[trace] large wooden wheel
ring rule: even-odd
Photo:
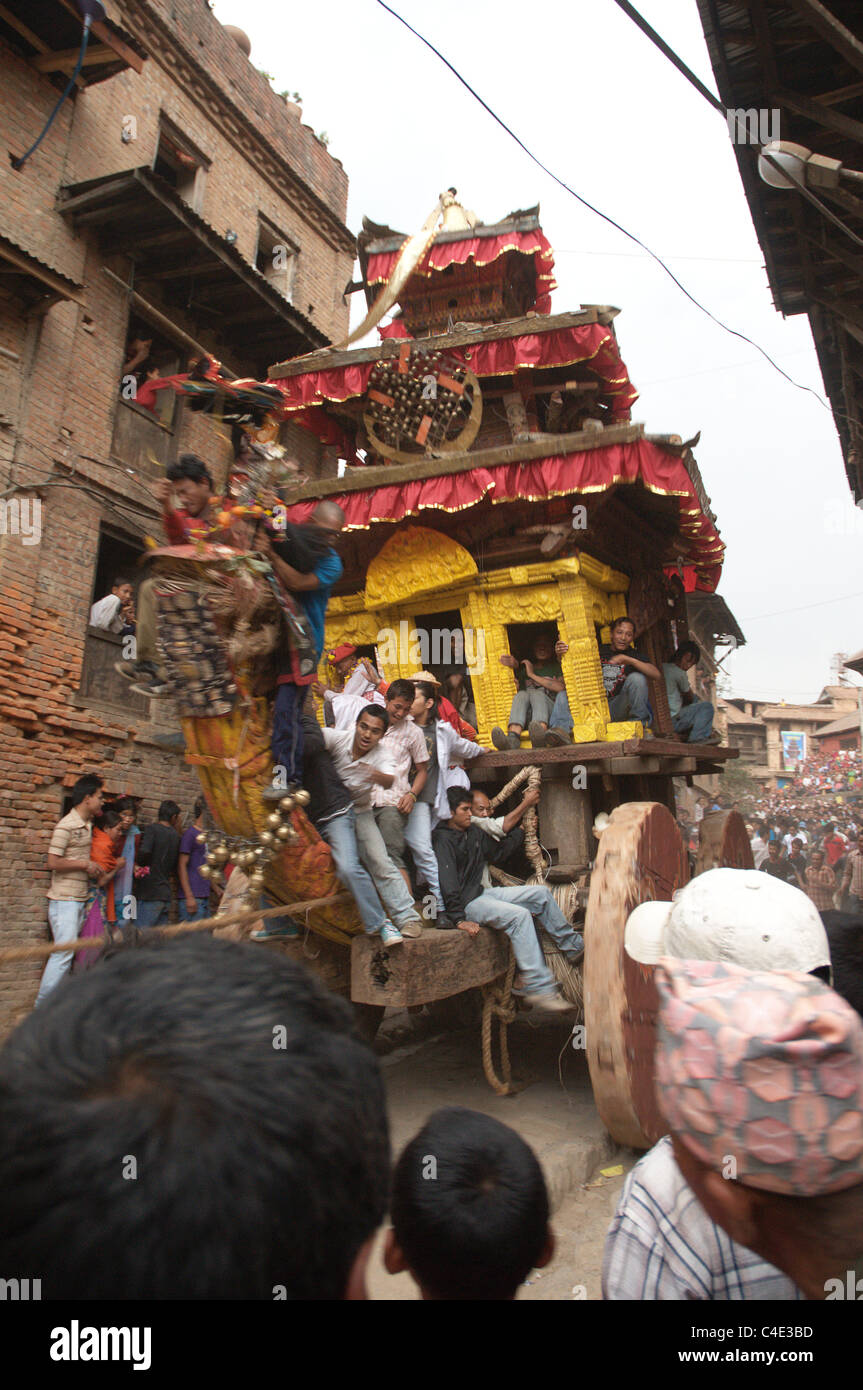
[[[637,1148],[648,1148],[668,1130],[657,1107],[653,1077],[653,1065],[658,1002],[653,967],[639,965],[624,950],[624,930],[630,912],[642,901],[667,900],[689,880],[687,855],[677,823],[669,811],[659,803],[633,802],[615,808],[603,833],[591,882],[586,918],[584,975],[586,1048],[595,1101],[604,1124],[617,1142]]]
[[[750,842],[742,815],[733,811],[716,811],[705,815],[699,825],[699,846],[696,858],[695,871],[696,875],[718,867],[726,867],[742,869],[754,869],[754,862]]]

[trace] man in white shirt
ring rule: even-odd
[[[692,641],[684,642],[674,653],[671,661],[662,665],[673,728],[677,734],[685,735],[690,743],[720,743],[720,736],[713,733],[714,708],[709,702],[698,700],[691,688],[687,673],[697,665],[701,655],[698,645]]]
[[[119,578],[114,581],[111,593],[94,603],[91,607],[89,621],[90,626],[118,634],[134,631],[135,622],[133,601],[134,593],[132,584],[127,580]]]
[[[390,756],[380,744],[389,722],[386,710],[374,704],[362,709],[353,730],[322,729],[323,738],[339,776],[353,798],[356,821],[355,827],[360,859],[374,880],[377,890],[397,930],[380,929],[386,945],[396,945],[402,941],[405,927],[408,935],[420,935],[422,922],[416,911],[411,894],[398,870],[389,858],[383,839],[375,821],[371,795],[375,787],[391,787],[395,778],[395,768]]]

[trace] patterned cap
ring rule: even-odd
[[[863,1183],[863,1024],[853,1008],[813,975],[750,971],[735,965],[703,961],[682,961],[665,957],[655,970],[660,996],[659,1035],[655,1061],[658,1100],[673,1133],[704,1163],[755,1188],[797,1196],[821,1195]]]
[[[348,644],[342,644],[328,652],[327,657],[330,662],[335,663],[354,655],[357,650],[355,646]]]

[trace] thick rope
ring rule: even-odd
[[[319,898],[281,905],[265,909],[253,908],[238,909],[226,914],[192,922],[186,922],[143,929],[149,934],[154,933],[166,939],[190,932],[215,929],[265,918],[309,911],[320,907],[352,901],[352,896],[346,892]],[[52,954],[60,952],[74,952],[86,949],[100,949],[108,944],[106,937],[78,938],[65,943],[44,943],[36,945],[0,948],[0,965],[17,961],[45,959]]]
[[[507,1031],[509,1024],[516,1018],[516,1009],[511,992],[516,967],[515,958],[511,955],[509,965],[501,985],[496,981],[483,987],[482,1045],[482,1057],[484,1073],[489,1084],[499,1096],[515,1095],[524,1086],[513,1083],[508,1045]],[[497,1018],[499,1022],[499,1043],[502,1080],[498,1076],[494,1067],[492,1051],[492,1018]]]
[[[545,873],[545,864],[541,847],[538,838],[538,822],[535,807],[530,807],[522,818],[525,832],[525,851],[538,881],[544,881]],[[529,788],[539,790],[541,783],[541,771],[538,766],[529,765],[519,770],[515,775],[490,802],[490,808],[493,810],[510,796],[524,781],[528,781]]]

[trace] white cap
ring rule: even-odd
[[[704,872],[675,894],[673,902],[644,902],[634,909],[627,921],[624,940],[628,955],[643,964],[654,964],[663,956],[737,964],[751,970],[793,971],[806,973],[831,964],[826,930],[812,901],[803,891],[761,871],[720,868]]]

